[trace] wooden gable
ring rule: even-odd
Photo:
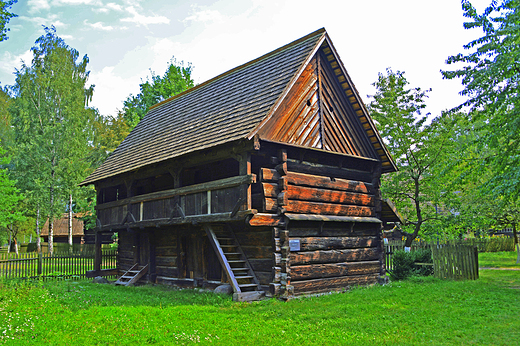
[[[383,172],[394,171],[395,167],[351,80],[326,35],[293,84],[274,110],[253,133],[258,135],[261,139],[320,149],[360,157],[372,158],[382,161]]]

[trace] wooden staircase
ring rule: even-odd
[[[250,264],[243,252],[231,228],[225,226],[225,228],[216,230],[210,224],[205,224],[204,227],[212,245],[223,268],[227,275],[234,292],[233,297],[233,301],[252,301],[261,299],[266,294],[261,288],[258,280],[252,269]]]
[[[120,285],[129,286],[134,284],[138,282],[140,278],[146,274],[148,270],[148,264],[141,268],[140,269],[138,264],[136,263],[115,282],[115,285]]]

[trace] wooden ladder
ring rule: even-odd
[[[136,263],[127,271],[120,277],[118,279],[115,283],[115,285],[122,285],[129,286],[134,284],[138,282],[140,278],[146,274],[148,270],[148,264],[141,268],[140,269],[138,264]]]
[[[261,299],[265,294],[261,287],[257,278],[247,258],[244,254],[240,245],[237,240],[235,235],[231,228],[216,231],[211,225],[205,223],[204,228],[222,266],[227,275],[234,292],[233,297],[233,301],[252,301]]]

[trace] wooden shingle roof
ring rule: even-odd
[[[153,106],[142,120],[104,163],[82,182],[82,185],[88,184],[149,165],[222,144],[251,137],[273,113],[323,43],[330,47],[329,40],[325,30],[320,29],[272,52],[229,71],[195,87]],[[393,163],[385,148],[380,160]],[[377,136],[377,150],[385,146]],[[369,117],[362,104],[356,109],[362,109],[364,117]],[[376,131],[371,122],[368,126],[372,134]],[[347,90],[352,94],[352,86]]]

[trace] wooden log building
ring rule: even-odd
[[[382,173],[395,171],[396,167],[325,30],[321,29],[302,38],[155,105],[108,159],[81,184],[95,184],[97,192],[97,239],[107,232],[119,231],[118,270],[128,282],[139,279],[151,282],[210,287],[227,281],[233,286],[235,300],[254,300],[266,294],[287,298],[297,295],[345,289],[349,286],[373,284],[385,277],[382,237],[380,178]]]

